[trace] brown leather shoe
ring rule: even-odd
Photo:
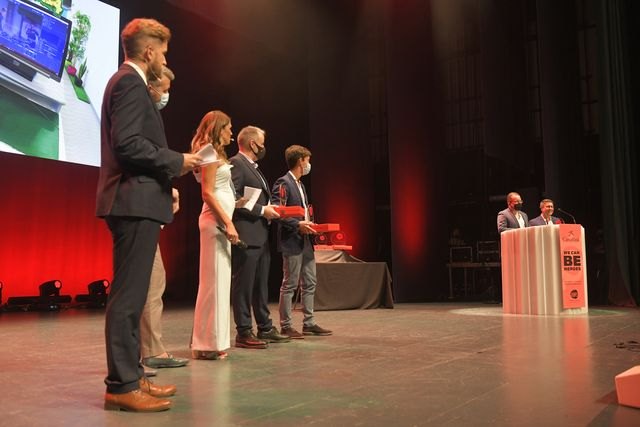
[[[176,393],[177,389],[175,385],[167,385],[163,386],[154,384],[149,380],[145,377],[141,377],[139,381],[140,389],[144,392],[154,397],[168,397],[172,396]]]
[[[139,389],[137,389],[130,392],[122,394],[117,394],[105,393],[105,397],[104,410],[117,410],[141,412],[157,412],[167,410],[171,408],[172,404],[171,400],[155,398]]]

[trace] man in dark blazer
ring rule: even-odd
[[[304,207],[305,218],[283,218],[278,221],[278,248],[283,257],[283,279],[280,291],[279,308],[281,334],[294,339],[302,339],[304,335],[331,335],[332,331],[323,328],[315,323],[314,314],[314,298],[317,281],[316,276],[316,267],[312,236],[316,234],[309,211],[310,202],[304,186],[300,180],[302,176],[310,174],[311,168],[311,153],[307,148],[297,145],[292,145],[285,150],[285,157],[289,171],[275,182],[272,191],[272,203],[276,205]],[[304,318],[302,334],[293,327],[292,318],[292,300],[299,283],[301,284],[301,298]]]
[[[547,225],[560,224],[563,222],[558,218],[553,216],[554,208],[554,202],[550,199],[543,199],[540,204],[541,215],[534,218],[529,222],[529,226],[540,226]]]
[[[108,371],[106,379],[105,409],[114,409],[150,412],[170,409],[171,401],[164,398],[175,394],[176,386],[155,386],[145,378],[140,360],[139,324],[141,314],[146,300],[152,267],[161,225],[173,221],[171,179],[192,170],[200,160],[196,155],[178,153],[168,148],[161,117],[150,96],[147,87],[148,80],[159,76],[166,63],[165,56],[171,34],[168,28],[153,19],[134,19],[122,31],[122,43],[125,54],[125,62],[107,84],[103,99],[101,123],[101,163],[97,191],[96,216],[104,218],[112,234],[114,273],[106,309],[105,331]]]
[[[269,236],[269,221],[280,217],[269,203],[270,194],[267,180],[258,167],[258,162],[265,156],[265,133],[262,129],[252,126],[246,126],[238,135],[239,152],[230,159],[233,184],[238,197],[245,194],[245,187],[251,187],[259,190],[260,194],[254,206],[249,209],[241,207],[235,209],[232,220],[241,240],[247,246],[232,245],[232,298],[234,318],[237,331],[235,342],[236,347],[258,349],[267,348],[269,342],[277,343],[289,341],[290,338],[280,335],[272,323],[268,306],[268,280],[270,263]],[[252,329],[252,309],[257,325],[258,333],[257,338]]]
[[[526,213],[521,210],[523,202],[519,194],[515,192],[512,192],[508,194],[506,199],[508,207],[504,210],[499,212],[497,218],[497,224],[498,232],[501,233],[508,229],[524,228],[529,226],[528,217]]]

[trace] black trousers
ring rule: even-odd
[[[105,332],[108,373],[105,382],[109,393],[125,393],[139,388],[138,381],[144,374],[140,361],[140,319],[147,296],[154,257],[160,233],[160,223],[144,218],[110,216],[106,218],[113,240],[113,278],[106,307]]]
[[[268,306],[268,280],[270,264],[270,253],[268,241],[261,247],[250,247],[246,249],[241,249],[236,246],[232,246],[232,301],[235,325],[239,335],[252,330],[252,319],[251,311],[253,307],[253,314],[259,331],[269,331],[273,327]]]

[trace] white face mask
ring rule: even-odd
[[[162,93],[161,95],[161,99],[156,104],[156,106],[158,110],[162,110],[168,104],[169,100],[169,94],[168,92],[166,93]]]
[[[304,176],[309,174],[311,170],[311,165],[312,164],[308,163],[303,166],[303,168],[302,175]]]

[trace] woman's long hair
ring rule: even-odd
[[[195,153],[205,146],[207,144],[212,144],[214,149],[218,155],[218,158],[227,163],[227,156],[224,150],[224,146],[219,142],[221,130],[232,121],[229,116],[223,112],[218,110],[214,110],[205,114],[201,121],[191,142],[191,153]]]

